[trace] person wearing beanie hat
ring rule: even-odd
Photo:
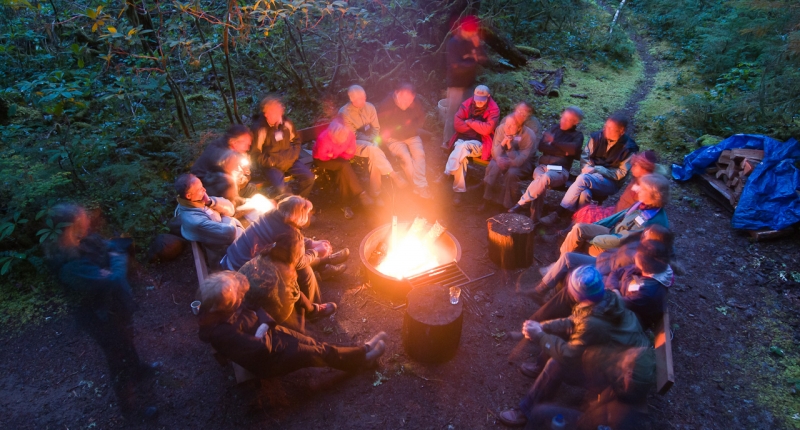
[[[460,194],[466,192],[466,175],[468,159],[479,157],[483,160],[490,161],[494,132],[499,120],[500,110],[490,94],[489,88],[484,85],[478,85],[474,91],[474,95],[463,103],[455,116],[455,132],[450,139],[448,148],[452,148],[443,173],[435,182],[442,183],[448,175],[453,175],[453,191],[456,193],[453,200],[454,205],[461,203]]]
[[[590,347],[603,345],[635,347],[649,347],[650,343],[634,313],[626,309],[619,295],[604,289],[599,272],[591,266],[580,266],[569,277],[568,290],[577,302],[569,317],[542,322],[528,320],[524,322],[522,330],[524,337],[542,347],[542,353],[537,363],[527,363],[520,368],[523,374],[537,378],[517,408],[506,410],[499,415],[500,422],[509,426],[522,426],[531,418],[534,407],[555,397],[562,381],[573,383],[582,383],[581,359],[585,350]]]
[[[442,147],[448,149],[448,141],[454,132],[454,118],[460,106],[468,97],[469,88],[473,87],[477,74],[478,66],[486,62],[488,58],[483,48],[479,34],[480,22],[476,16],[466,16],[459,21],[453,30],[453,34],[446,43],[446,60],[447,110],[445,117],[442,141]]]

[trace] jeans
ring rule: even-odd
[[[588,255],[574,252],[561,253],[558,260],[552,264],[542,278],[541,283],[546,287],[548,291],[556,287],[565,280],[569,272],[580,266],[585,265],[595,266],[596,258]]]
[[[265,378],[284,375],[303,368],[312,367],[329,367],[346,371],[353,371],[358,369],[366,363],[366,350],[365,346],[355,347],[340,347],[317,341],[296,331],[280,326],[276,326],[267,332],[272,346],[272,352],[264,362],[257,373],[260,377]]]
[[[443,145],[447,144],[454,134],[455,133],[454,126],[454,118],[460,106],[466,99],[469,93],[467,88],[457,87],[447,87],[447,111],[445,115],[443,138]]]
[[[608,196],[612,195],[618,191],[618,187],[615,182],[597,173],[582,174],[578,176],[576,180],[569,188],[561,202],[562,207],[573,212],[582,207],[592,203],[593,197],[602,196]]]
[[[370,192],[374,195],[380,194],[381,188],[381,176],[393,173],[393,169],[384,152],[375,144],[369,141],[363,140],[356,140],[357,145],[356,156],[363,157],[368,159],[368,168],[370,176]]]
[[[403,170],[407,178],[418,188],[423,188],[428,186],[426,175],[426,162],[424,149],[422,140],[419,136],[415,136],[402,141],[390,139],[387,145],[390,152],[399,159]]]
[[[539,219],[542,214],[544,203],[544,197],[547,190],[557,187],[563,186],[567,181],[569,177],[569,171],[565,169],[560,171],[548,171],[546,166],[537,166],[533,173],[533,180],[516,204],[523,205],[531,201],[531,207],[532,219]]]
[[[455,143],[452,151],[446,163],[444,174],[449,174],[454,176],[453,190],[456,192],[466,192],[466,174],[468,162],[467,158],[472,157],[480,157],[482,154],[482,142],[475,140],[469,140],[467,141],[459,139]]]
[[[265,169],[264,174],[268,182],[282,194],[286,192],[286,186],[284,180],[285,173],[293,176],[297,184],[297,195],[304,197],[308,197],[313,187],[315,180],[314,173],[303,163],[299,160],[296,160],[293,165],[288,168],[285,172],[279,169],[273,167]]]

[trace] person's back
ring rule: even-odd
[[[200,179],[203,180],[209,173],[214,171],[218,165],[221,157],[224,153],[230,149],[227,136],[223,136],[213,140],[213,141],[208,144],[199,157],[191,167],[190,172]]]
[[[245,264],[274,242],[275,237],[294,228],[283,221],[283,215],[278,211],[274,211],[260,217],[253,223],[236,239],[231,243],[222,262],[223,267],[232,270],[238,270]]]

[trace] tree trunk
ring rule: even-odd
[[[513,66],[518,67],[524,66],[527,62],[527,56],[520,51],[513,43],[513,42],[501,34],[499,30],[491,24],[483,23],[482,26],[482,33],[484,42],[496,52],[508,60]]]
[[[218,89],[224,103],[225,109],[230,123],[234,125],[234,120],[231,111],[227,98],[219,82],[219,79],[215,65],[212,52],[208,51],[212,71],[214,79],[214,86]],[[194,19],[198,32],[200,38],[202,43],[205,44],[206,40],[202,31],[198,18],[195,15]]]
[[[616,11],[612,21],[610,25],[609,32],[610,35],[613,31],[613,28],[618,19],[619,16],[622,9],[626,2],[626,0],[621,0],[621,1]]]
[[[232,73],[229,50],[229,30],[227,26],[224,26],[223,41],[224,50],[228,81],[232,99],[234,116],[237,123],[241,124],[242,122],[238,112],[238,106],[236,93],[236,89]],[[230,16],[232,11],[234,0],[228,0],[228,9],[226,15],[226,24],[230,24]]]

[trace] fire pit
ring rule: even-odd
[[[443,273],[439,268],[453,266],[461,257],[461,247],[456,238],[446,230],[433,241],[418,240],[408,234],[413,223],[397,223],[393,234],[392,223],[381,226],[368,233],[362,241],[359,248],[359,255],[365,270],[367,279],[375,289],[398,301],[403,300],[411,289],[415,287],[414,278],[427,278]],[[423,230],[430,231],[436,227],[425,223]],[[419,227],[419,220],[415,220],[414,228]],[[463,272],[458,269],[458,275],[464,277]],[[376,261],[376,256],[380,256],[380,261]]]

